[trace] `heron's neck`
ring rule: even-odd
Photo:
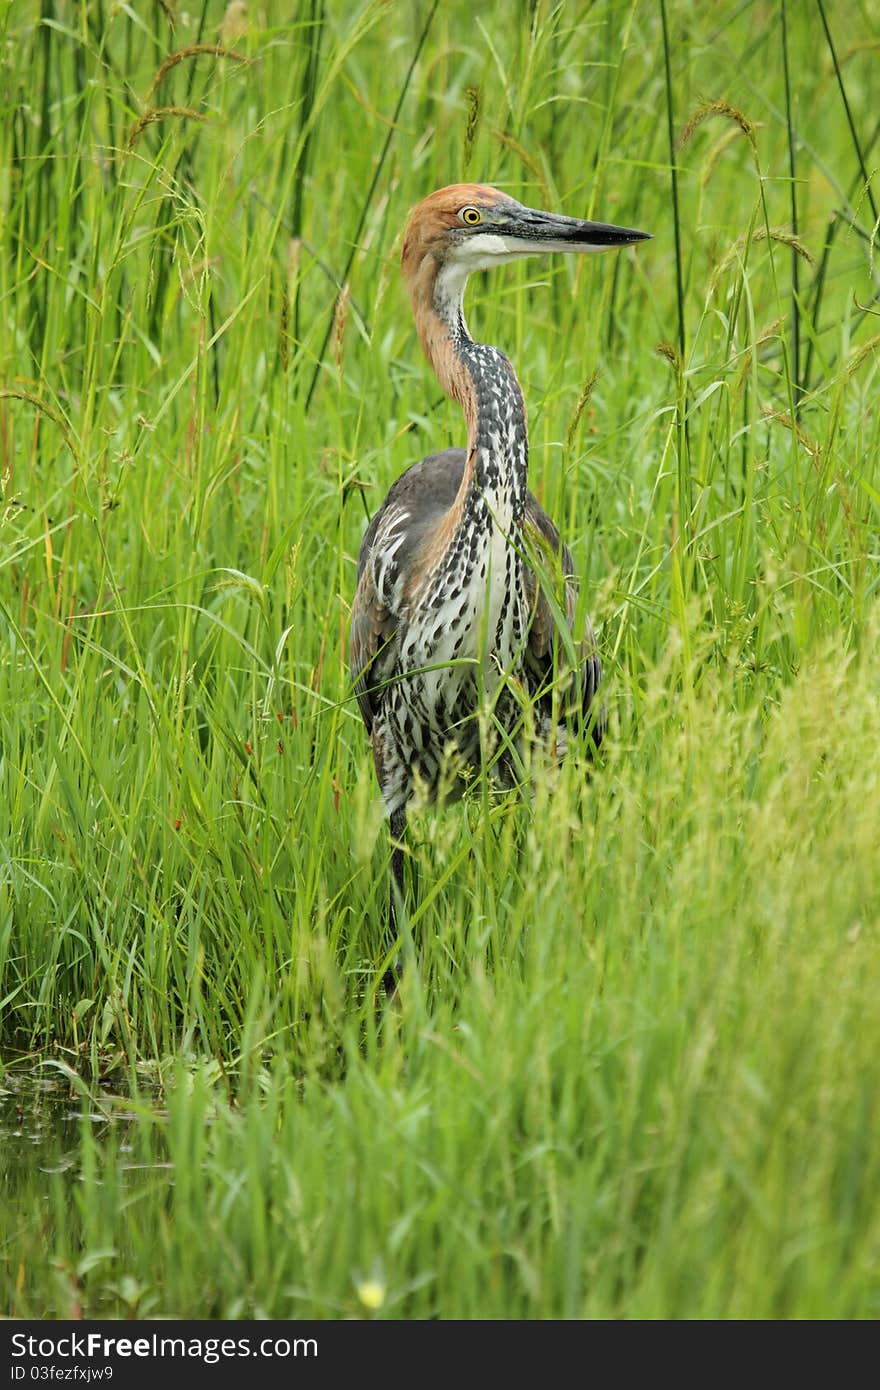
[[[461,401],[468,427],[468,455],[463,483],[472,487],[485,498],[500,525],[517,527],[522,522],[527,488],[528,442],[523,396],[513,366],[505,355],[495,347],[475,343],[466,335],[457,346],[458,377],[465,399]]]
[[[428,294],[420,297],[411,286],[417,328],[422,346],[444,392],[462,407],[468,431],[467,462],[455,508],[464,509],[465,499],[475,493],[482,497],[487,512],[503,528],[518,527],[522,520],[527,488],[528,442],[523,394],[511,362],[498,348],[474,342],[467,329],[461,304],[466,276],[445,267],[436,276]]]

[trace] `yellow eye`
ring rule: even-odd
[[[480,223],[482,220],[481,214],[477,208],[471,206],[467,206],[460,210],[459,215],[461,221],[470,226],[474,226]]]

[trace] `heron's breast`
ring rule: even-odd
[[[402,669],[419,673],[420,695],[429,707],[441,702],[446,706],[459,689],[476,681],[491,693],[514,660],[516,643],[522,632],[521,572],[517,552],[496,525],[487,526],[481,542],[467,544],[455,563],[444,565],[412,613],[400,652]]]

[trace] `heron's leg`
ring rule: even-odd
[[[392,935],[396,927],[396,896],[403,902],[404,886],[404,840],[406,828],[406,812],[404,807],[391,813],[390,820],[390,833],[392,845],[391,866],[391,887],[389,905],[389,925]]]
[[[390,832],[392,847],[386,946],[389,950],[394,945],[397,937],[397,911],[398,899],[402,907],[404,899],[404,840],[406,828],[406,812],[405,807],[392,812],[390,818]],[[383,977],[383,984],[387,993],[391,994],[396,987],[400,968],[400,960],[397,954]]]

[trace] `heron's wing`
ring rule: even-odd
[[[525,515],[526,545],[551,580],[569,629],[573,632],[578,588],[573,559],[569,548],[561,539],[558,529],[530,491],[527,495]],[[524,576],[531,613],[526,655],[530,666],[542,687],[548,688],[564,659],[553,610],[546,594],[546,582],[540,581],[531,568],[525,567]],[[605,710],[591,710],[601,681],[602,668],[591,624],[587,618],[583,636],[576,646],[580,672],[580,705],[583,715],[592,719],[592,738],[598,748],[605,728]]]
[[[350,628],[350,668],[360,711],[368,731],[372,730],[373,721],[378,705],[381,683],[388,675],[382,668],[388,665],[397,629],[397,617],[377,594],[372,565],[366,565],[363,569],[353,603]],[[387,659],[383,662],[381,658],[384,653]]]
[[[358,562],[358,584],[352,609],[350,632],[350,666],[360,710],[370,732],[388,682],[396,671],[398,628],[405,614],[405,597],[418,566],[420,549],[454,501],[463,475],[466,450],[448,449],[429,456],[407,469],[392,486],[381,508],[372,519],[362,541]]]

